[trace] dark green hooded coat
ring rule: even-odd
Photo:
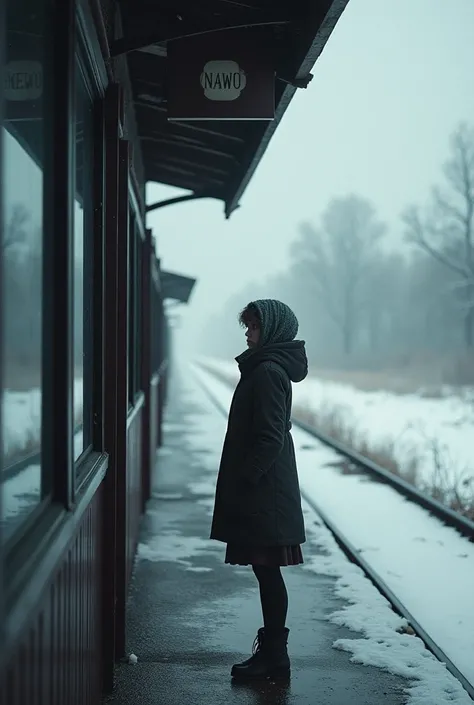
[[[285,305],[273,300],[254,301],[261,320],[261,344],[236,358],[242,375],[232,400],[217,482],[211,537],[219,541],[263,546],[297,545],[306,541],[295,455],[291,432],[292,382],[300,382],[306,377],[308,369],[304,341],[293,340],[299,327],[293,312]]]

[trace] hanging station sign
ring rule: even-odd
[[[167,56],[168,120],[268,120],[274,120],[275,88],[275,73],[267,43],[254,40],[247,30],[228,30],[169,42]]]
[[[16,32],[9,32],[6,47],[6,61],[3,73],[3,93],[5,101],[5,116],[8,121],[15,122],[42,120],[43,115],[44,72],[43,65],[43,42],[41,36],[37,37],[26,36]]]
[[[41,62],[33,61],[12,61],[5,66],[4,73],[4,96],[7,101],[32,101],[37,100],[42,96],[43,90],[43,74]]]

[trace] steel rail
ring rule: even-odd
[[[446,524],[456,529],[465,537],[474,543],[474,522],[429,496],[398,476],[379,465],[370,459],[351,449],[347,446],[293,416],[292,423],[346,458],[355,465],[360,467],[366,474],[370,475],[383,483],[390,485],[401,494],[427,510]],[[204,371],[214,376],[223,383],[231,387],[232,385],[228,379],[219,372],[215,372],[204,364],[197,363]]]
[[[423,641],[426,647],[447,669],[461,684],[468,694],[474,701],[474,687],[433,639],[399,599],[383,579],[370,565],[347,537],[334,523],[313,499],[308,496],[306,492],[301,491],[302,496],[308,505],[314,510],[350,561],[359,566],[376,588],[387,600],[395,612],[405,619],[412,628],[417,636]],[[295,421],[295,425],[300,427],[321,442],[333,448],[350,459],[356,464],[365,469],[368,462],[363,456],[353,453],[340,444],[336,444],[328,436],[320,435],[308,426]],[[228,411],[200,378],[196,375],[197,381],[208,397],[223,416],[227,419]],[[422,493],[410,493],[410,498],[415,502],[425,507],[425,502],[421,503],[418,496]],[[372,462],[367,469],[370,473],[378,475],[379,467]],[[203,370],[219,379],[221,378],[203,366]],[[446,510],[448,519],[455,513],[450,510]],[[388,472],[380,468],[383,480]],[[230,387],[230,382],[220,381]],[[422,495],[424,500],[432,500]],[[409,484],[402,481],[404,486]],[[473,523],[466,520],[468,525]],[[406,495],[406,490],[401,492]],[[439,505],[444,510],[445,508]]]
[[[474,542],[474,522],[427,495],[400,477],[392,473],[371,460],[351,449],[327,435],[317,430],[308,424],[293,418],[294,425],[300,428],[324,444],[333,449],[382,483],[388,484],[412,501],[428,510],[432,514],[449,526],[455,528],[469,540]]]

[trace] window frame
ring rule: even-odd
[[[94,416],[95,408],[94,359],[96,354],[94,318],[96,313],[95,298],[93,289],[95,270],[95,243],[96,237],[94,218],[94,211],[96,192],[94,181],[97,167],[100,175],[101,147],[98,140],[96,126],[98,119],[98,106],[101,96],[95,89],[93,75],[87,63],[86,39],[81,32],[81,27],[79,23],[75,50],[74,73],[74,126],[76,125],[77,105],[77,90],[76,79],[79,72],[84,87],[92,109],[92,159],[87,161],[88,166],[92,166],[93,181],[91,187],[92,211],[91,218],[86,221],[83,234],[84,243],[83,290],[89,298],[90,319],[88,323],[88,330],[86,335],[85,319],[83,317],[83,342],[84,350],[88,352],[83,370],[83,421],[82,428],[84,428],[84,409],[88,409],[89,441],[88,446],[83,446],[82,451],[78,457],[73,459],[76,474],[81,476],[87,458],[94,448]],[[73,388],[72,392],[74,404],[74,309],[71,324],[73,362],[72,377]],[[75,160],[76,142],[74,129],[73,152],[74,161],[73,174],[73,182],[75,188],[77,176]],[[72,240],[72,255],[74,259],[75,224],[73,215],[71,236]],[[72,293],[74,298],[74,273],[73,271]],[[73,210],[76,193],[74,189],[73,196]],[[86,392],[88,396],[88,404],[85,404]],[[73,425],[73,438],[77,429]],[[90,229],[86,238],[86,229]],[[75,303],[73,299],[73,309]]]
[[[143,251],[143,242],[139,234],[135,234],[135,297],[134,344],[134,386],[135,400],[142,390],[142,382],[141,375],[142,365],[141,348],[142,344],[143,292],[143,278],[142,273]]]
[[[1,523],[0,521],[0,643],[5,644],[5,614],[4,597],[5,593],[4,548]],[[6,45],[6,2],[0,3],[0,85],[4,86],[5,47]],[[0,173],[3,173],[3,134],[4,110],[4,100],[3,95],[0,98]],[[2,254],[0,256],[0,331],[3,330],[3,267],[4,263]],[[3,346],[0,344],[0,400],[3,400]],[[0,403],[0,454],[3,459],[3,403]],[[0,222],[3,236],[3,188],[0,188]],[[0,480],[0,517],[3,513],[3,482]],[[2,668],[1,657],[0,658],[0,669]]]
[[[154,322],[151,333],[152,342],[151,359],[151,368],[152,374],[158,374],[160,367],[160,342],[162,334],[161,327],[161,296],[159,270],[158,261],[155,254],[154,249],[152,249],[151,258],[151,300],[152,316],[151,320]]]
[[[55,248],[55,232],[68,232],[68,198],[58,199],[60,203],[56,207],[57,185],[61,184],[59,191],[62,195],[69,184],[64,175],[69,176],[69,142],[66,122],[69,112],[71,92],[67,75],[70,47],[74,37],[71,30],[72,7],[67,0],[59,9],[55,6],[51,20],[45,27],[47,40],[53,44],[52,51],[44,53],[43,60],[44,70],[52,79],[45,82],[44,106],[43,162],[38,164],[37,156],[30,153],[29,145],[20,144],[42,171],[42,210],[41,279],[42,283],[41,300],[41,441],[40,450],[19,461],[41,459],[41,471],[40,500],[0,547],[8,580],[5,584],[5,596],[11,590],[11,565],[21,564],[21,556],[27,561],[31,549],[23,551],[23,547],[38,541],[35,530],[47,512],[51,512],[55,499],[55,492],[67,504],[66,476],[60,477],[56,461],[57,456],[66,457],[68,450],[68,440],[62,438],[57,453],[51,453],[57,431],[49,434],[49,444],[46,440],[47,429],[54,430],[56,423],[55,410],[64,398],[61,374],[65,368],[56,368],[56,346],[58,339],[62,350],[67,348],[67,335],[60,340],[51,321],[59,309],[63,315],[68,307],[68,291],[58,306],[54,306],[54,291],[61,290],[59,279],[64,280],[64,259],[67,263],[68,238],[62,238],[58,253]],[[53,58],[59,54],[64,58],[60,71],[56,71]],[[2,3],[3,37],[6,32],[6,4]],[[53,153],[50,146],[58,141],[63,148]],[[67,426],[68,414],[62,409],[62,425]],[[56,389],[52,380],[56,378],[56,372],[61,380]],[[4,59],[2,55],[0,68],[3,73]],[[60,103],[61,115],[57,115],[57,108]],[[14,136],[16,130],[5,129]],[[1,168],[3,172],[4,165],[2,152]],[[62,272],[58,275],[62,258]],[[57,141],[56,129],[61,136]],[[0,100],[3,111],[5,101]]]
[[[91,196],[93,200],[93,211],[90,224],[91,232],[91,241],[89,269],[88,273],[92,280],[91,305],[91,321],[89,331],[91,337],[89,378],[90,386],[90,430],[91,436],[89,445],[75,461],[71,469],[70,480],[75,498],[92,479],[97,470],[97,462],[104,451],[104,387],[103,383],[105,366],[104,353],[105,348],[104,331],[105,311],[104,288],[105,238],[105,131],[104,102],[108,81],[108,76],[88,0],[75,0],[76,36],[74,46],[74,77],[75,75],[75,61],[79,61],[83,81],[93,105],[93,182],[91,190]],[[87,279],[84,275],[84,286]],[[75,155],[75,139],[73,145]],[[75,237],[72,230],[71,237]]]
[[[96,490],[104,475],[108,459],[103,453],[103,392],[102,388],[103,342],[100,335],[96,337],[93,355],[93,450],[81,462],[81,476],[76,474],[72,451],[73,432],[72,365],[72,266],[75,130],[71,128],[75,120],[74,100],[76,50],[80,43],[85,64],[98,104],[94,130],[100,174],[94,179],[93,194],[94,204],[102,204],[104,170],[102,158],[104,145],[103,98],[109,82],[95,27],[87,0],[65,0],[52,3],[51,26],[52,37],[50,51],[45,55],[44,68],[55,78],[45,89],[46,111],[51,114],[44,140],[43,236],[43,302],[43,335],[42,426],[41,430],[42,484],[50,491],[0,548],[0,610],[2,593],[1,568],[8,579],[3,582],[3,604],[18,611],[23,587],[33,579],[39,589],[48,576],[44,571],[36,575],[34,565],[56,551],[53,536],[60,540],[57,530],[72,531],[76,521],[72,513],[80,496],[82,505]],[[94,211],[94,260],[93,270],[94,286],[92,309],[94,334],[99,330],[102,336],[103,314],[103,280],[101,259],[103,251],[103,205]],[[5,635],[9,637],[20,628],[20,623],[4,608]],[[0,3],[0,39],[5,35],[4,3]],[[0,75],[4,65],[0,50]],[[0,115],[5,101],[0,98]]]
[[[143,289],[142,262],[144,254],[145,229],[140,206],[140,202],[135,192],[132,178],[129,182],[129,267],[130,274],[129,281],[128,311],[129,315],[128,354],[128,397],[129,411],[134,408],[143,393],[142,370],[142,353],[141,349],[142,339],[142,305]]]
[[[128,251],[129,255],[128,270],[128,293],[127,308],[128,322],[127,355],[127,386],[128,408],[129,412],[134,406],[135,397],[134,372],[136,363],[135,354],[135,335],[136,303],[135,266],[136,251],[135,250],[135,241],[136,217],[131,203],[129,203]]]

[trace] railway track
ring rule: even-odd
[[[349,560],[360,567],[377,589],[390,603],[393,610],[407,621],[415,633],[424,643],[426,647],[442,663],[461,684],[474,701],[474,684],[469,681],[396,595],[386,582],[360,553],[348,536],[343,533],[318,503],[302,489],[301,494],[306,502],[319,516]],[[474,522],[460,515],[424,494],[408,483],[379,466],[375,463],[316,430],[307,424],[294,420],[293,424],[324,445],[329,447],[364,473],[379,482],[387,484],[409,500],[422,507],[445,524],[455,529],[470,541],[474,541]],[[228,411],[217,396],[207,387],[200,377],[195,375],[199,384],[221,414],[227,417]],[[228,378],[205,365],[199,364],[199,368],[233,390],[233,385]]]

